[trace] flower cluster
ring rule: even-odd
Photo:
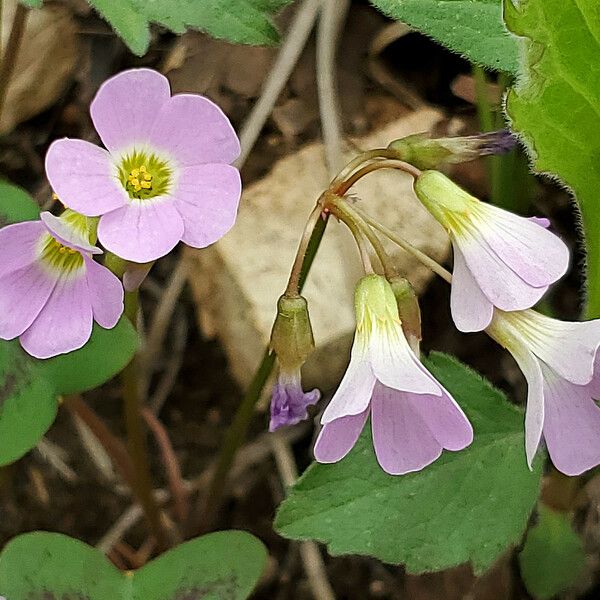
[[[24,350],[42,359],[81,348],[89,339],[94,319],[101,327],[113,328],[123,312],[123,285],[111,271],[92,259],[102,252],[96,241],[126,264],[123,283],[128,291],[138,286],[156,260],[166,255],[181,241],[194,248],[202,248],[221,238],[235,222],[241,190],[239,171],[231,164],[239,155],[239,141],[227,117],[213,102],[199,95],[183,94],[171,95],[167,78],[151,69],[136,69],[122,72],[104,83],[91,104],[91,117],[105,149],[82,140],[62,139],[51,144],[46,157],[46,173],[53,189],[67,209],[59,218],[44,212],[39,221],[14,224],[0,230],[0,249],[3,259],[0,269],[0,339],[19,338]]]

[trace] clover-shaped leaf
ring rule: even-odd
[[[262,543],[250,534],[240,531],[224,531],[210,534],[187,542],[157,558],[136,572],[121,572],[99,551],[79,541],[60,534],[37,532],[22,535],[12,540],[0,555],[0,592],[10,600],[243,600],[249,596],[262,572],[266,557],[266,551]]]

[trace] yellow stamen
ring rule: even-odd
[[[139,171],[143,173],[147,172],[146,171],[146,167],[147,166],[144,165],[140,166]]]
[[[153,177],[151,174],[145,173],[144,175],[144,179],[147,181],[151,181]]]
[[[141,188],[148,189],[150,189],[152,186],[151,182],[147,181],[142,181],[140,184]]]

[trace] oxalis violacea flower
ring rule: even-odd
[[[506,312],[496,310],[490,326],[485,331],[512,354],[527,380],[528,390],[525,424],[525,441],[527,461],[530,466],[543,436],[554,466],[566,475],[577,475],[600,464],[600,409],[594,400],[600,399],[600,369],[597,362],[597,352],[600,345],[600,320],[585,322],[565,322],[547,317],[533,310]]]
[[[378,462],[387,473],[396,475],[420,470],[437,459],[444,449],[458,451],[469,445],[473,438],[473,430],[468,420],[454,399],[425,368],[410,348],[403,332],[393,291],[386,279],[377,275],[370,275],[363,278],[357,286],[355,298],[357,325],[350,361],[346,374],[321,419],[323,426],[315,445],[314,453],[318,462],[332,463],[340,460],[353,448],[370,414],[374,448]]]
[[[550,286],[566,272],[569,264],[569,250],[561,239],[546,229],[548,221],[544,219],[527,219],[481,201],[467,193],[438,171],[425,171],[415,182],[415,190],[420,200],[447,231],[452,241],[454,257],[453,276],[451,291],[451,308],[453,319],[458,329],[464,332],[482,331],[491,323],[494,307],[506,311],[513,311],[531,308],[540,300]]]
[[[146,263],[166,255],[180,240],[193,247],[202,248],[216,241],[230,229],[235,221],[241,190],[239,171],[231,165],[240,152],[239,141],[228,119],[216,105],[202,96],[190,94],[171,95],[168,80],[155,70],[135,69],[123,72],[104,82],[90,107],[92,119],[106,150],[85,141],[72,139],[57,140],[50,146],[46,159],[46,170],[49,181],[65,205],[87,216],[101,216],[98,228],[99,241],[109,250],[120,257],[133,262]]]
[[[87,218],[68,210],[59,218],[47,212],[41,214],[41,220],[18,223],[0,229],[0,251],[2,258],[0,265],[0,339],[9,340],[18,337],[23,348],[31,355],[38,358],[47,358],[80,348],[90,339],[94,319],[100,326],[110,329],[115,326],[123,311],[123,290],[119,279],[106,268],[95,262],[91,256],[103,252],[89,242],[95,237],[94,227]]]

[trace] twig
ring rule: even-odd
[[[260,97],[253,107],[240,132],[241,153],[235,164],[240,167],[244,164],[273,108],[284,86],[288,80],[305,46],[318,14],[321,4],[321,0],[305,0],[298,10],[290,27],[273,66],[263,86]]]
[[[148,408],[143,408],[142,414],[148,426],[152,432],[159,446],[166,472],[170,490],[174,501],[174,506],[179,522],[182,523],[186,520],[189,512],[188,493],[184,486],[178,461],[172,446],[167,432],[162,424],[158,419]]]
[[[24,31],[29,9],[20,3],[17,3],[16,11],[14,17],[10,34],[7,42],[6,49],[2,57],[2,61],[0,67],[0,118],[2,114],[6,98],[9,83],[13,73]]]
[[[317,42],[316,65],[320,115],[327,165],[331,177],[340,170],[343,164],[342,142],[343,138],[338,99],[336,91],[335,66],[335,58],[338,39],[350,5],[349,0],[323,0],[317,35]]]
[[[45,436],[37,443],[36,450],[42,459],[48,462],[55,471],[64,479],[69,482],[73,482],[79,479],[77,475],[66,462],[66,459],[68,455],[64,449],[50,441]]]
[[[335,595],[327,577],[325,566],[317,545],[311,541],[300,542],[300,552],[314,598],[318,600],[335,600]],[[297,468],[289,443],[276,432],[270,436],[270,441],[280,477],[286,488],[292,486],[298,478]]]

